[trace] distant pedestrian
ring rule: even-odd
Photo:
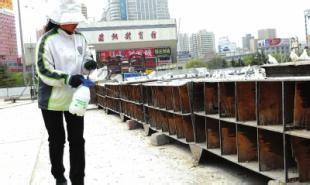
[[[85,141],[83,137],[84,127],[84,117],[77,116],[72,114],[68,111],[73,94],[78,86],[82,84],[83,74],[87,74],[97,66],[95,61],[90,57],[90,53],[87,48],[87,43],[85,37],[80,33],[76,31],[77,24],[85,19],[81,13],[81,5],[73,0],[62,0],[56,7],[54,12],[48,16],[48,22],[45,28],[45,33],[40,39],[37,45],[36,60],[36,67],[39,78],[38,103],[41,110],[48,134],[50,162],[51,162],[51,172],[55,179],[57,185],[66,185],[67,181],[64,174],[65,170],[63,162],[63,157],[65,140],[64,117],[66,122],[67,131],[70,150],[70,179],[73,185],[83,185],[85,173],[85,149],[84,145]]]

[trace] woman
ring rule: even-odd
[[[96,68],[96,62],[91,59],[87,48],[87,44],[84,36],[79,33],[75,30],[79,22],[83,20],[80,9],[80,5],[71,0],[66,0],[58,6],[59,13],[49,17],[49,21],[46,27],[46,33],[40,39],[37,45],[37,54],[36,67],[39,78],[39,97],[38,101],[39,107],[42,111],[43,117],[48,134],[50,162],[51,162],[51,171],[58,185],[66,185],[67,181],[64,175],[63,155],[65,140],[65,132],[63,120],[63,115],[66,121],[69,145],[70,149],[70,179],[73,185],[84,185],[85,157],[83,131],[84,133],[84,117],[80,117],[72,114],[68,111],[73,94],[78,86],[82,84],[83,74],[87,74]]]

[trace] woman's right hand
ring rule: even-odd
[[[76,75],[72,75],[69,80],[69,85],[74,88],[76,88],[82,84],[84,77],[83,75],[78,74]]]

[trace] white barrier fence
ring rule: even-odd
[[[3,98],[15,96],[27,97],[28,96],[29,98],[30,94],[30,91],[31,87],[29,86],[25,87],[21,87],[7,88],[0,88],[0,98]]]

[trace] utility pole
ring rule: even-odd
[[[26,83],[26,70],[25,55],[24,46],[23,35],[22,26],[21,15],[20,4],[20,0],[17,0],[18,12],[19,25],[20,29],[20,35],[21,45],[21,49],[22,53],[21,60],[23,64],[23,73],[24,85],[28,85]]]

